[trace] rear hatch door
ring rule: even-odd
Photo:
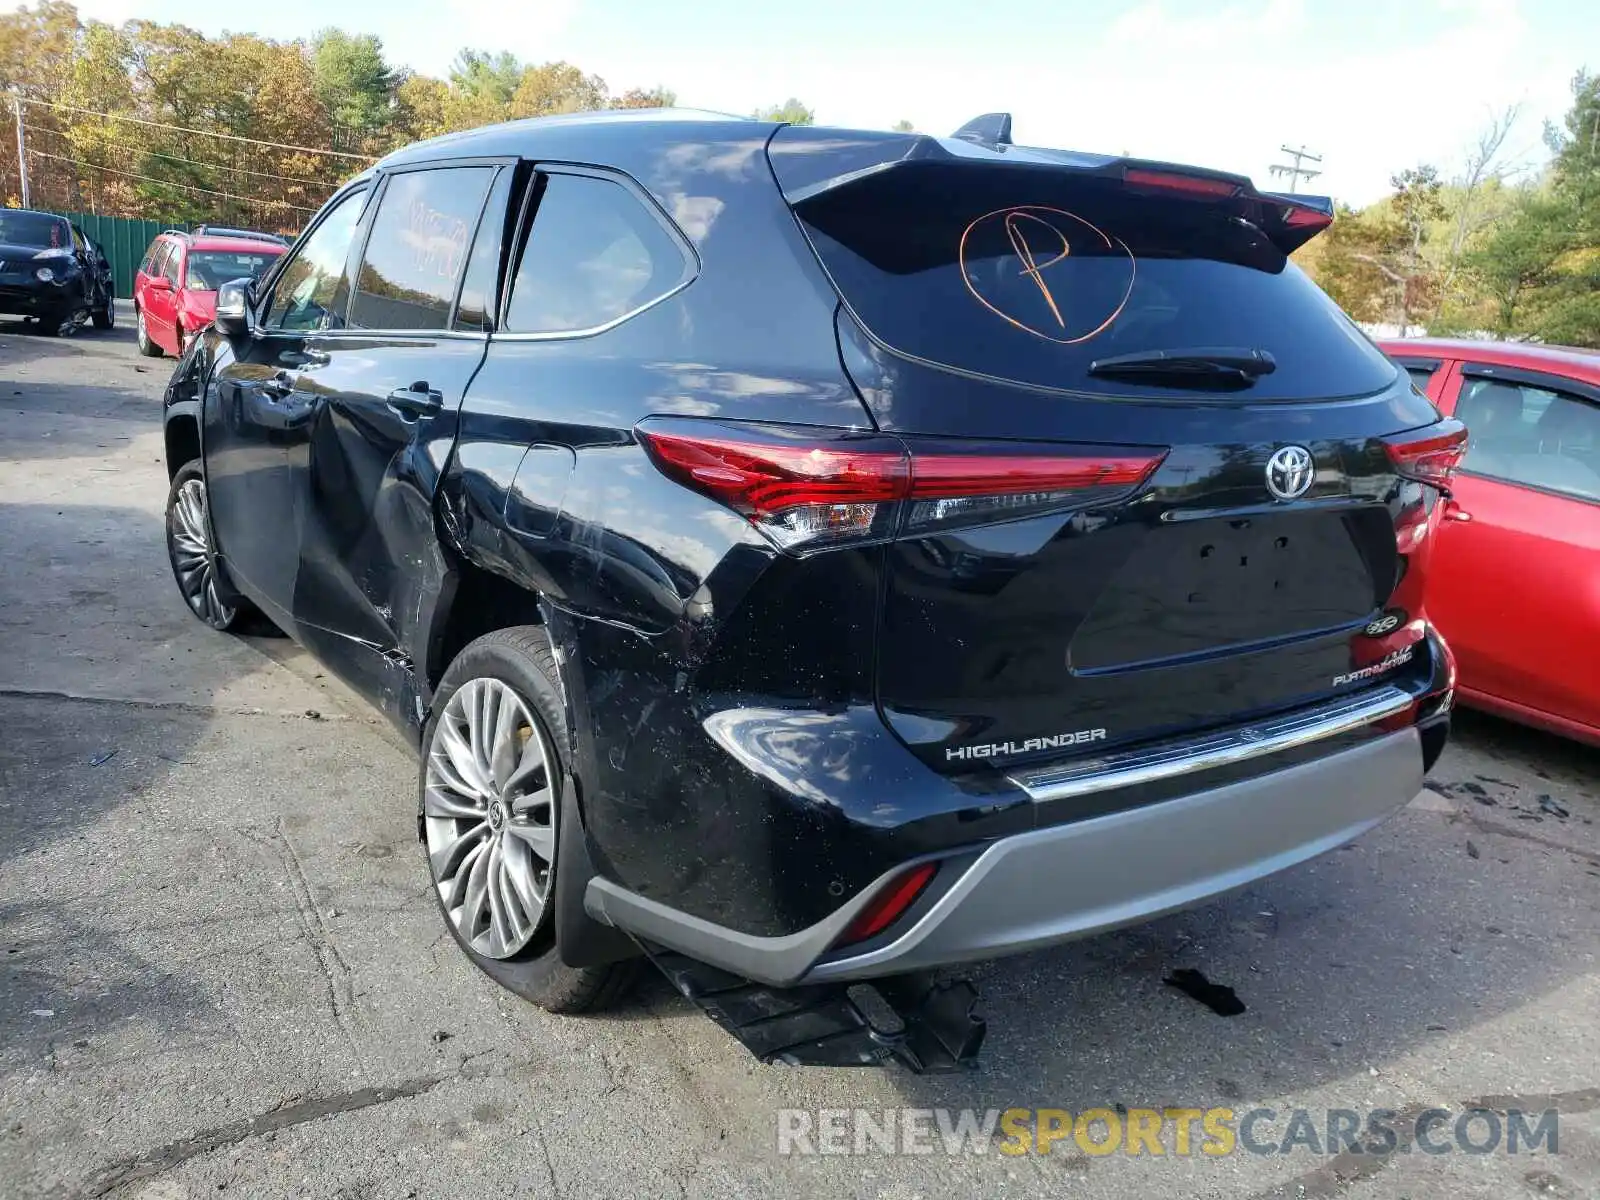
[[[1406,676],[1422,629],[1416,556],[1437,492],[1401,477],[1391,442],[1439,419],[1437,412],[1286,255],[1327,222],[1327,208],[1256,193],[1247,180],[1164,165],[910,139],[849,140],[785,129],[771,146],[777,177],[841,299],[841,356],[876,421],[910,446],[913,475],[952,474],[949,459],[972,462],[957,496],[914,501],[889,552],[876,682],[884,718],[930,765],[952,772],[1087,752],[1245,720]],[[1149,469],[1074,476],[1070,463],[1144,464]]]

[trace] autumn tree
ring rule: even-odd
[[[796,98],[791,97],[781,104],[759,109],[752,114],[756,119],[780,122],[797,125],[811,125],[815,123],[815,115],[813,111]]]

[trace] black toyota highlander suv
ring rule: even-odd
[[[216,324],[181,360],[167,395],[168,545],[182,596],[218,630],[263,613],[387,713],[420,747],[418,829],[445,924],[471,959],[497,981],[552,1009],[590,1008],[616,998],[642,952],[765,1057],[864,1062],[891,1044],[913,1058],[970,1053],[981,1027],[960,995],[850,985],[1058,943],[1194,903],[1319,854],[1368,830],[1415,795],[1446,739],[1454,666],[1422,605],[1429,546],[1465,430],[1439,413],[1286,256],[1330,223],[1328,202],[1259,192],[1246,178],[1193,167],[1013,145],[1007,118],[981,118],[951,138],[816,128],[669,111],[546,118],[451,135],[399,150],[342,188],[268,276],[223,287]]]

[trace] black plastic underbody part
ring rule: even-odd
[[[977,1011],[978,992],[965,980],[934,983],[926,976],[909,976],[872,983],[841,983],[775,988],[745,979],[656,946],[646,945],[645,951],[674,987],[765,1063],[828,1066],[874,1066],[896,1061],[915,1073],[939,1073],[974,1067],[987,1025]]]

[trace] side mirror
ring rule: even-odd
[[[250,310],[254,301],[254,281],[246,277],[224,283],[218,289],[216,306],[215,325],[219,332],[230,338],[242,336],[249,332]]]
[[[172,287],[171,281],[164,276],[158,275],[149,277],[147,287],[152,290],[159,291],[169,291]]]

